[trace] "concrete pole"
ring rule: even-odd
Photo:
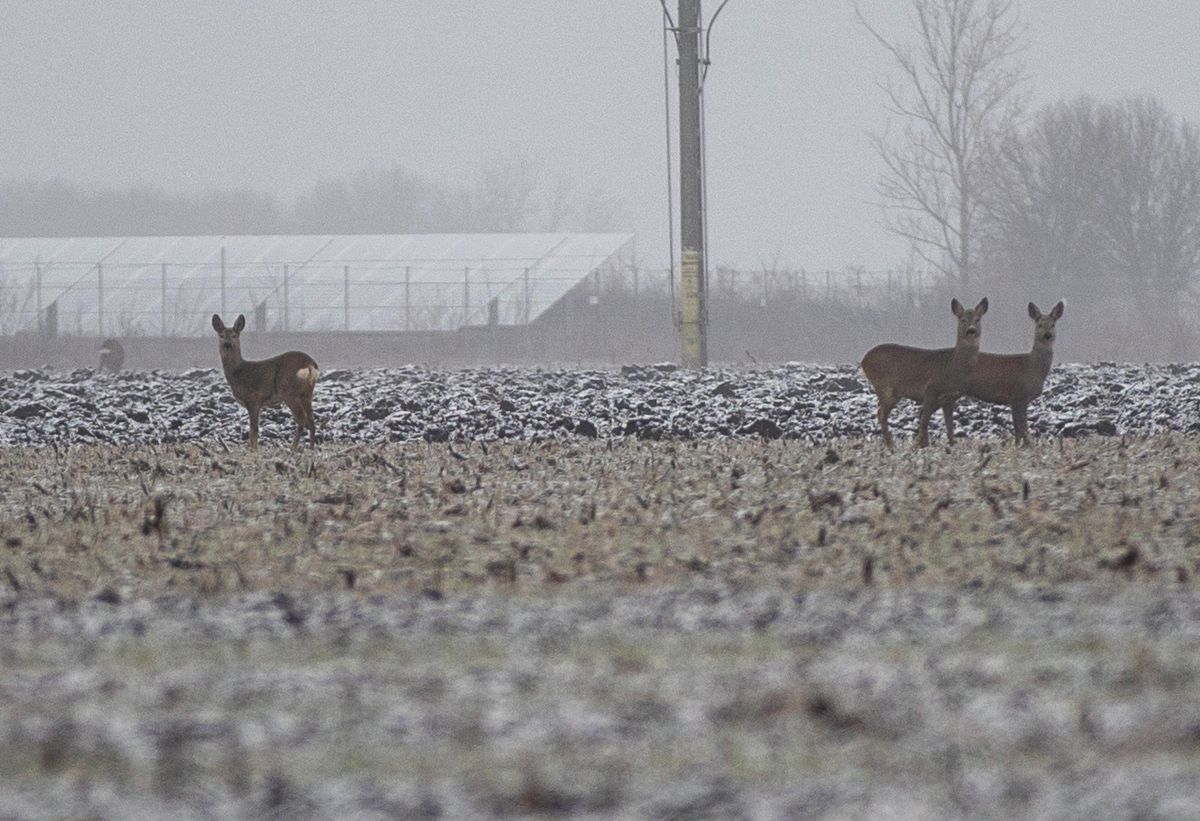
[[[685,366],[702,367],[708,364],[706,322],[706,296],[703,275],[705,268],[704,256],[702,158],[700,105],[700,0],[679,0],[677,41],[679,54],[679,101],[681,242],[681,316],[682,356]]]

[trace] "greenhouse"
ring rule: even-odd
[[[102,238],[0,238],[0,334],[46,332],[70,335],[199,336],[210,333],[210,314],[221,313],[228,321],[241,312],[255,329],[287,331],[448,331],[472,325],[527,325],[584,282],[618,266],[633,249],[633,234],[540,233],[436,235],[116,237]]]

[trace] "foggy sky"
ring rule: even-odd
[[[346,177],[367,167],[398,165],[443,182],[469,182],[489,160],[523,156],[549,175],[569,176],[583,188],[598,180],[617,200],[647,264],[663,264],[666,250],[666,188],[661,11],[656,0],[388,0],[339,4],[274,0],[254,2],[10,2],[0,2],[0,178],[57,178],[121,187],[140,182],[188,192],[220,187],[250,187],[290,198],[322,177]],[[881,167],[866,136],[887,126],[879,83],[890,75],[887,59],[856,20],[849,0],[731,0],[714,27],[707,95],[711,261],[751,267],[773,263],[815,269],[855,264],[882,269],[905,258],[905,245],[884,231],[873,187]],[[1105,98],[1131,93],[1155,94],[1175,113],[1200,122],[1200,4],[1158,0],[1023,0],[1031,40],[1027,57],[1036,104],[1086,92]],[[861,0],[864,11],[885,33],[907,33],[902,0]],[[720,3],[706,0],[706,16]]]

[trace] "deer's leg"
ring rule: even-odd
[[[949,445],[955,443],[955,435],[953,415],[956,400],[949,399],[942,403],[942,409],[947,437]]]
[[[312,406],[312,394],[307,394],[304,398],[304,405],[306,412],[310,437],[310,445],[315,448],[317,443],[316,427],[315,422],[315,416]]]
[[[301,436],[307,424],[307,420],[303,400],[304,399],[300,398],[293,401],[288,401],[287,405],[293,416],[296,426],[294,430],[291,449],[295,451],[298,447]]]
[[[248,447],[252,450],[256,449],[258,440],[260,407],[255,404],[248,404],[247,408],[249,415],[249,432]]]
[[[1028,403],[1022,402],[1017,402],[1012,406],[1015,440],[1017,444],[1029,445],[1027,414]]]
[[[890,397],[885,397],[879,394],[879,406],[877,412],[877,417],[883,439],[887,447],[892,448],[893,442],[889,427],[888,417],[895,406],[897,399]]]
[[[929,446],[929,435],[928,431],[931,418],[933,413],[940,404],[937,397],[928,393],[921,405],[919,415],[918,434],[916,443],[916,447],[920,448]]]
[[[937,406],[937,402],[922,402],[920,405],[920,414],[917,420],[917,448],[929,448],[929,420],[934,414],[934,410]]]

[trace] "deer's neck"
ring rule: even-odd
[[[1033,369],[1037,375],[1044,379],[1051,369],[1053,357],[1053,351],[1052,344],[1045,343],[1040,340],[1035,340],[1033,348],[1029,356]]]
[[[978,358],[979,350],[978,338],[970,339],[964,337],[958,340],[952,354],[952,365],[968,368],[972,367]]]
[[[222,353],[221,359],[223,370],[227,377],[231,374],[235,373],[245,363],[239,351],[234,351],[230,353]]]

